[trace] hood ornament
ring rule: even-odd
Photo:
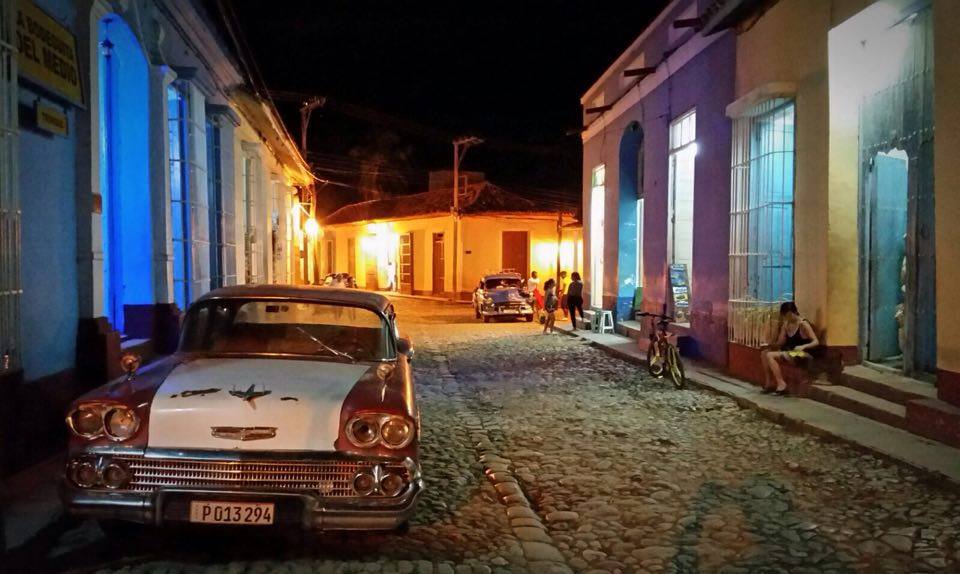
[[[228,392],[230,395],[241,399],[246,402],[250,403],[252,407],[254,405],[253,401],[258,398],[268,395],[273,392],[269,390],[255,391],[255,385],[251,384],[249,388],[245,391],[239,391],[235,389]]]
[[[245,441],[269,439],[276,436],[277,427],[233,427],[226,426],[222,427],[211,427],[211,433],[213,437],[231,440]]]

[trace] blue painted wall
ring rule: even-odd
[[[22,356],[25,379],[31,380],[72,368],[75,361],[76,330],[78,325],[76,180],[75,161],[77,148],[73,131],[66,137],[43,134],[23,125],[19,137],[19,181],[22,215]],[[60,22],[72,29],[76,17],[74,3],[69,0],[46,1],[36,3]],[[40,93],[22,84],[19,95],[21,105],[32,108]],[[71,131],[75,124],[75,115],[72,110],[67,113]]]
[[[637,261],[637,203],[640,191],[639,155],[642,149],[643,131],[639,122],[631,122],[623,132],[620,143],[618,163],[619,167],[618,186],[619,190],[618,211],[618,263],[617,267],[618,279],[617,287],[616,320],[620,321],[633,319],[631,312],[638,283],[636,275]]]
[[[149,185],[149,152],[148,148],[149,108],[147,63],[136,37],[123,19],[116,15],[109,15],[110,25],[100,24],[100,40],[108,38],[113,45],[109,66],[109,86],[100,84],[110,91],[110,111],[104,115],[111,124],[108,134],[110,179],[103,178],[101,184],[114,186],[112,190],[104,189],[104,231],[106,260],[105,285],[106,308],[115,327],[122,328],[122,305],[153,303],[151,216]],[[116,312],[111,303],[111,291],[118,299]]]

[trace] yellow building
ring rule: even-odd
[[[820,332],[833,357],[847,365],[839,381],[864,391],[881,387],[863,379],[897,375],[900,392],[886,395],[907,408],[895,422],[913,431],[960,445],[960,313],[950,297],[960,278],[960,209],[958,149],[960,80],[956,73],[960,47],[955,31],[960,22],[960,2],[950,0],[784,0],[763,3],[747,0],[716,1],[703,14],[704,33],[711,34],[732,28],[737,35],[734,101],[727,108],[734,134],[731,174],[731,228],[729,326],[729,367],[744,378],[759,372],[759,347],[771,341],[776,313],[763,313],[784,299],[794,299]]]
[[[534,270],[543,278],[556,277],[558,265],[569,272],[580,270],[582,263],[582,242],[579,228],[570,228],[575,207],[557,209],[553,200],[548,207],[485,182],[467,186],[461,196],[459,221],[452,213],[452,190],[445,189],[348,205],[329,215],[323,223],[321,268],[326,273],[348,273],[355,277],[359,287],[372,290],[391,290],[414,295],[430,295],[452,298],[457,291],[461,299],[468,299],[482,275],[510,269],[527,276]]]

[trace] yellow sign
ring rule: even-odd
[[[38,128],[57,135],[66,136],[68,133],[68,119],[66,114],[61,110],[53,106],[43,104],[38,102],[36,105],[36,124]]]
[[[18,0],[16,33],[19,71],[23,76],[75,104],[83,106],[84,100],[76,47],[76,40],[71,32],[28,0]]]

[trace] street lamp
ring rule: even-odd
[[[460,285],[459,260],[459,232],[460,218],[459,195],[459,170],[460,164],[466,152],[470,147],[484,143],[483,139],[473,136],[466,136],[457,138],[453,140],[454,159],[453,166],[453,199],[454,231],[453,244],[454,248],[453,269],[453,300],[459,299]]]

